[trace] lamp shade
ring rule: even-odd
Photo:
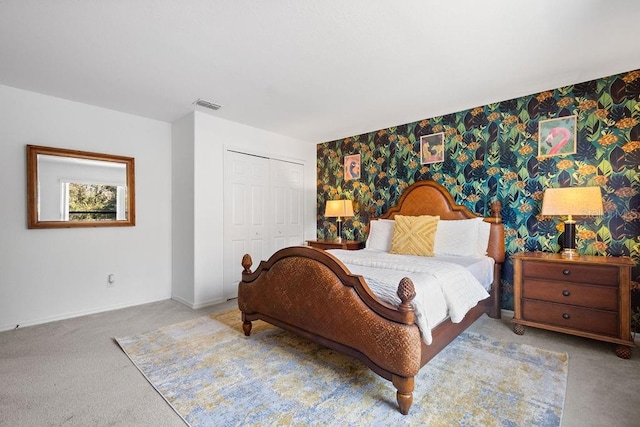
[[[325,213],[325,217],[350,217],[354,215],[353,209],[353,205],[351,200],[331,200],[326,202]]]
[[[603,214],[603,205],[600,187],[567,187],[563,188],[549,188],[545,190],[544,194],[541,214],[547,216],[573,215],[580,216],[595,216]]]

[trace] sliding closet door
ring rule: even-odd
[[[225,176],[223,202],[224,221],[223,244],[223,259],[224,295],[228,299],[237,297],[237,285],[241,278],[242,269],[241,264],[242,256],[246,253],[250,254],[254,261],[254,268],[271,253],[271,248],[268,218],[269,182],[269,159],[230,151],[225,151]]]
[[[288,246],[303,245],[303,165],[285,161],[270,159],[270,189],[271,219],[273,238],[273,252]]]

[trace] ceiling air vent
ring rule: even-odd
[[[221,108],[221,106],[205,100],[201,99],[197,99],[194,103],[196,105],[213,110],[217,110]]]

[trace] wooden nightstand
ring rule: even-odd
[[[539,252],[514,253],[514,310],[513,327],[515,334],[524,335],[525,325],[599,340],[617,344],[616,353],[619,357],[627,359],[631,357],[631,348],[635,346],[631,336],[630,319],[630,283],[631,269],[635,264],[630,258],[624,257],[580,256],[572,259],[564,258],[560,254]]]
[[[364,248],[365,242],[343,240],[339,242],[335,240],[306,240],[308,246],[325,250],[330,249],[335,249],[356,250]]]

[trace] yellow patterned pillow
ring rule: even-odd
[[[435,234],[440,216],[405,216],[395,215],[394,232],[391,245],[390,253],[410,255],[429,256],[434,256],[434,248]]]

